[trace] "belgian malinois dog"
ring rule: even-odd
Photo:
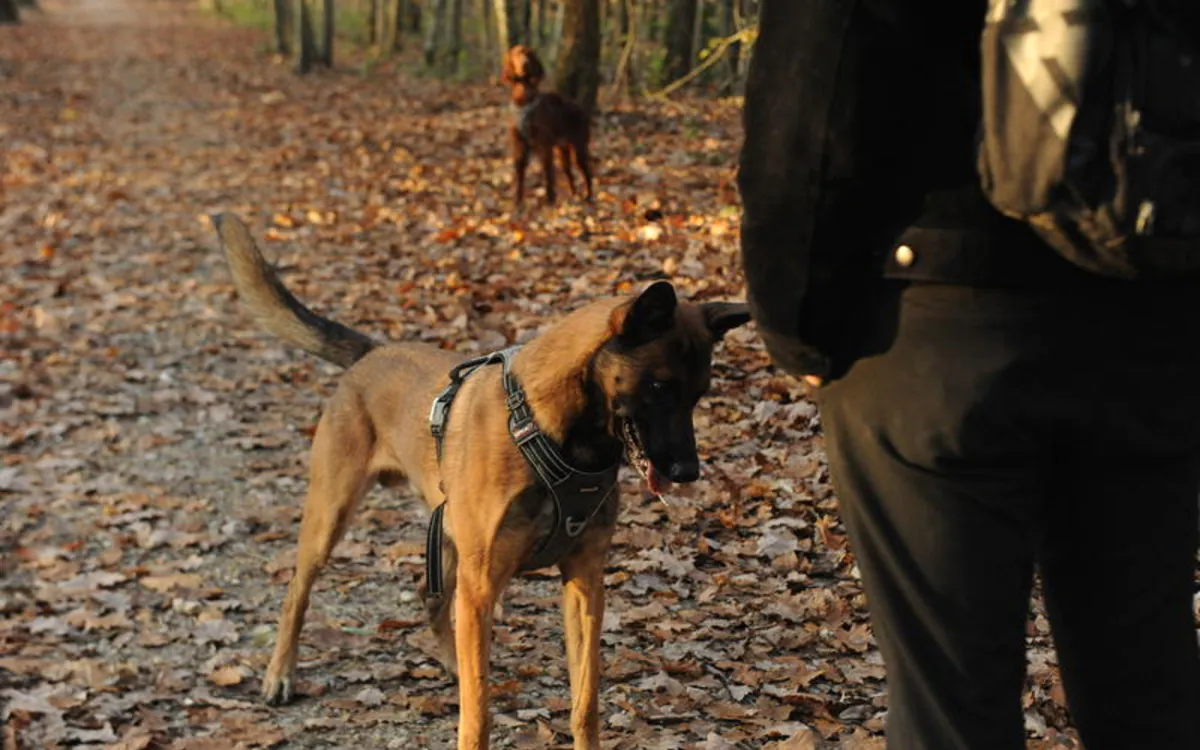
[[[458,677],[460,704],[458,748],[487,748],[489,740],[488,675],[494,606],[509,580],[529,562],[544,538],[555,533],[558,500],[513,435],[513,392],[520,392],[546,442],[579,476],[597,476],[611,467],[611,484],[577,536],[555,561],[563,579],[565,631],[572,704],[570,723],[576,749],[599,748],[600,637],[604,603],[603,573],[617,515],[616,466],[626,456],[657,495],[673,482],[693,482],[700,473],[691,412],[709,386],[712,349],[725,332],[750,320],[743,303],[679,301],[671,284],[657,281],[637,295],[596,301],[574,311],[514,352],[503,368],[483,366],[463,378],[449,410],[440,446],[430,430],[431,406],[451,381],[449,373],[464,357],[429,345],[411,343],[386,345],[309,311],[286,290],[257,248],[246,226],[230,215],[213,217],[240,297],[262,327],[314,355],[348,368],[322,414],[312,444],[309,488],[299,534],[296,570],[283,604],[274,652],[261,689],[272,705],[291,698],[299,635],[314,579],[348,525],[357,502],[376,481],[388,486],[405,476],[436,512],[444,510],[442,593],[425,600],[444,666]]]

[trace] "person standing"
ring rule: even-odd
[[[741,242],[751,310],[773,364],[814,387],[833,481],[866,591],[873,628],[886,665],[889,692],[888,747],[903,750],[1010,750],[1024,746],[1025,629],[1035,570],[1040,573],[1072,719],[1088,749],[1200,748],[1200,658],[1193,601],[1200,511],[1200,278],[1182,275],[1155,280],[1111,278],[1068,261],[1025,222],[1002,215],[984,194],[977,163],[982,104],[980,43],[986,0],[933,4],[911,0],[763,0],[746,88],[738,182],[744,207]]]

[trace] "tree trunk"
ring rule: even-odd
[[[621,100],[632,93],[632,60],[637,41],[637,33],[638,27],[634,13],[636,9],[632,6],[633,0],[619,0],[620,12],[618,22],[620,26],[620,32],[619,36],[620,46],[609,95]]]
[[[394,25],[390,20],[390,15],[393,4],[392,0],[372,0],[372,24],[375,30],[375,40],[377,52],[380,56],[384,55],[392,49],[393,42],[392,37]]]
[[[464,0],[449,0],[452,4],[451,11],[450,36],[447,52],[448,54],[450,71],[454,73],[458,73],[462,46],[462,31],[463,9]]]
[[[493,23],[490,0],[477,0],[472,12],[477,16],[478,28],[478,37],[479,41],[477,58],[489,79],[495,74],[494,63],[497,58],[494,50],[495,44],[494,40]]]
[[[500,55],[502,59],[507,52],[516,42],[514,38],[506,0],[493,0],[492,4],[495,20]]]
[[[522,43],[528,46],[534,45],[533,36],[531,28],[532,0],[517,0],[518,4],[518,11],[516,15],[519,19],[519,37]]]
[[[546,29],[545,20],[547,8],[546,7],[546,0],[535,0],[533,6],[531,24],[531,35],[533,39],[533,45],[539,50],[544,47],[546,40]]]
[[[599,83],[600,34],[599,21],[599,0],[565,0],[565,10],[562,36],[554,72],[554,90],[573,99],[590,114],[595,108]]]
[[[401,49],[403,45],[403,37],[407,27],[407,17],[410,12],[408,0],[394,0],[394,16],[392,20],[392,28],[389,33],[390,37],[390,42],[386,48],[390,51],[397,51]]]
[[[333,64],[334,30],[334,0],[323,0],[322,7],[322,43],[319,58],[319,63],[328,68],[332,68]]]
[[[697,14],[697,0],[670,0],[666,32],[666,56],[664,70],[668,82],[680,78],[691,69],[695,55],[692,43]]]
[[[723,87],[722,93],[729,94],[735,92],[738,84],[739,62],[741,47],[741,43],[734,43],[727,54],[727,60],[724,66],[724,72],[729,82]],[[722,35],[728,37],[738,31],[738,23],[735,12],[735,4],[739,0],[721,0],[721,22],[720,26]]]
[[[423,14],[426,6],[422,3],[419,3],[412,0],[402,0],[402,3],[407,6],[407,21],[409,25],[409,31],[417,35],[422,28]]]
[[[14,0],[0,0],[0,24],[15,24],[19,23],[19,12]]]
[[[293,17],[292,8],[288,0],[273,0],[274,6],[274,32],[276,53],[286,56],[290,56],[292,49],[292,36],[294,32],[292,27]]]
[[[316,54],[311,15],[306,0],[294,0],[294,14],[295,49],[297,55],[296,72],[302,75],[308,73],[315,61]]]
[[[546,52],[543,59],[552,59],[557,60],[559,51],[563,37],[563,26],[566,13],[565,2],[569,0],[564,0],[554,4],[554,13],[551,23],[551,27]]]
[[[430,0],[431,6],[426,31],[423,54],[426,67],[433,68],[438,61],[443,35],[443,30],[445,19],[446,4],[447,0]]]

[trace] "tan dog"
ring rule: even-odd
[[[571,163],[578,166],[583,176],[586,198],[592,201],[593,195],[589,150],[590,125],[587,113],[576,103],[558,93],[538,91],[545,74],[544,68],[535,51],[524,45],[515,45],[505,55],[501,79],[510,86],[513,117],[509,130],[509,136],[514,168],[514,202],[519,207],[523,201],[526,169],[531,155],[536,153],[543,165],[546,187],[546,202],[552,205],[556,200],[554,156],[556,153],[573,197],[577,193]]]
[[[431,587],[445,591],[426,600],[445,666],[457,670],[460,696],[459,749],[489,746],[488,684],[493,608],[508,581],[523,567],[558,564],[564,584],[565,631],[572,702],[571,725],[576,748],[599,748],[600,635],[604,604],[603,573],[618,510],[615,468],[628,451],[654,493],[673,482],[695,481],[699,472],[691,410],[708,387],[713,346],[727,330],[749,321],[743,303],[680,303],[670,283],[657,282],[635,297],[600,300],[571,313],[499,366],[483,366],[463,378],[448,412],[441,452],[426,420],[461,356],[424,344],[383,345],[309,311],[286,290],[261,255],[244,224],[231,216],[213,217],[243,303],[265,329],[326,360],[349,367],[321,417],[312,445],[310,483],[300,530],[296,570],[283,605],[275,650],[262,686],[266,701],[278,704],[291,698],[300,631],[313,581],[348,525],[357,502],[376,480],[386,485],[406,476],[446,526],[440,547],[448,562]],[[582,482],[551,485],[528,456],[528,423],[535,426]],[[591,516],[572,525],[572,502],[592,502]],[[564,540],[562,518],[572,538],[547,561],[546,540]],[[521,423],[522,405],[513,406],[512,393],[519,392],[533,422]],[[449,627],[452,602],[457,631]],[[578,488],[571,498],[563,488]]]

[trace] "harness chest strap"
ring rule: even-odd
[[[554,564],[572,549],[590,522],[616,491],[619,463],[599,472],[582,472],[563,460],[560,449],[537,425],[522,388],[511,370],[510,363],[519,347],[512,347],[458,364],[451,372],[449,384],[434,401],[430,415],[430,428],[436,442],[438,460],[441,460],[446,423],[453,400],[466,377],[479,368],[493,364],[501,364],[503,368],[502,380],[509,412],[509,430],[511,438],[535,472],[553,500],[555,519],[550,531],[540,542],[521,570],[533,570]],[[444,502],[432,512],[426,545],[426,584],[428,593],[434,597],[444,592],[442,554]]]

